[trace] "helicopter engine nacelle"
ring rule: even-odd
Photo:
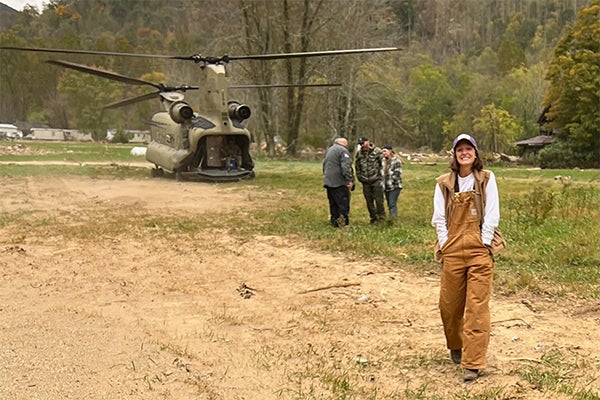
[[[172,104],[169,108],[169,114],[173,121],[177,123],[182,123],[192,118],[194,114],[193,109],[186,103],[182,101],[179,101]]]
[[[229,113],[229,117],[234,120],[242,121],[249,118],[251,115],[251,110],[249,106],[233,101],[228,103]]]

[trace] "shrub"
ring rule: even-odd
[[[568,142],[556,142],[539,151],[539,160],[541,168],[550,169],[567,169],[579,167],[580,168],[596,168],[593,155],[591,154],[582,153],[573,148]]]
[[[121,129],[118,129],[116,133],[114,135],[111,141],[114,143],[128,143],[133,137],[133,135]]]

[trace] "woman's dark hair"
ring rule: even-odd
[[[477,149],[475,149],[475,155],[476,157],[474,161],[472,166],[473,170],[481,171],[484,168],[483,163],[480,157]],[[459,171],[460,167],[456,158],[456,152],[454,152],[451,160],[449,166],[452,171],[457,172]]]

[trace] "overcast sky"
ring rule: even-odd
[[[45,0],[0,0],[0,3],[3,3],[18,11],[22,11],[22,10],[26,4],[29,4],[35,7],[36,7],[40,12],[43,7],[42,8],[42,4],[46,2]]]

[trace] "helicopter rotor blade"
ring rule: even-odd
[[[211,57],[198,54],[187,56],[177,56],[150,54],[115,52],[105,51],[83,50],[55,49],[49,48],[22,47],[12,46],[0,46],[1,50],[13,50],[39,52],[53,53],[72,54],[97,55],[135,57],[153,58],[194,61],[195,63],[212,64],[218,64],[227,63],[233,60],[268,60],[309,57],[314,57],[377,52],[398,51],[403,49],[397,47],[371,48],[307,52],[253,55],[233,56],[225,55],[221,57]]]
[[[196,90],[200,88],[193,86],[186,86],[188,85],[173,87],[169,87],[161,85],[158,91],[152,92],[139,96],[118,101],[107,105],[102,108],[105,109],[109,109],[116,108],[132,104],[143,101],[148,100],[153,98],[161,93],[168,92],[174,92],[179,91],[184,92],[188,90]]]
[[[187,60],[191,58],[190,56],[175,56],[151,54],[131,53],[120,52],[100,51],[88,50],[66,49],[41,48],[33,47],[4,46],[3,46],[0,46],[0,49],[5,50],[15,50],[24,51],[41,52],[52,53],[71,54],[94,55],[119,56],[152,58],[175,59]]]
[[[152,92],[139,96],[111,103],[103,107],[105,109],[109,109],[116,108],[128,105],[147,100],[151,99],[161,93],[168,92],[174,92],[179,91],[184,92],[188,90],[196,90],[200,88],[193,86],[186,86],[188,85],[173,87],[169,87],[161,85],[158,91]]]
[[[114,102],[104,106],[103,109],[112,109],[122,107],[133,104],[151,99],[156,97],[161,91],[157,91],[155,92],[151,92],[143,95]]]
[[[287,53],[239,56],[225,56],[230,60],[268,60],[281,59],[294,58],[311,57],[328,56],[350,54],[395,51],[403,50],[397,47],[387,47],[385,48],[369,48],[357,49],[339,50],[321,51],[309,52]]]
[[[81,72],[99,76],[104,78],[121,82],[134,85],[148,85],[156,88],[160,90],[162,89],[162,86],[154,83],[133,78],[122,75],[115,73],[106,71],[84,65],[74,63],[65,61],[57,60],[48,60],[45,62],[52,64],[71,69]]]
[[[230,89],[238,89],[259,88],[276,88],[299,87],[339,87],[343,85],[336,83],[325,83],[323,84],[268,84],[246,85],[234,85],[227,87]]]

